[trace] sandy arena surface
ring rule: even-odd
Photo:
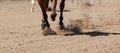
[[[66,1],[66,5],[64,13],[64,22],[65,26],[70,26],[67,28],[74,28],[76,25],[77,27],[76,31],[78,29],[82,30],[81,31],[81,33],[75,34],[69,33],[65,33],[63,34],[56,30],[58,24],[59,12],[56,13],[58,13],[57,20],[54,22],[51,21],[51,19],[49,19],[50,25],[51,23],[51,28],[56,31],[60,35],[55,35],[43,36],[41,33],[42,31],[40,26],[42,17],[41,11],[38,5],[38,3],[35,7],[35,11],[36,12],[32,13],[30,11],[31,6],[30,1],[20,1],[0,0],[0,53],[120,53],[120,1],[118,0],[89,0],[91,1],[81,0],[79,2],[79,6],[77,0],[73,3],[69,0]],[[48,15],[50,15],[50,12],[48,12]],[[58,7],[57,10],[58,11],[59,11]]]

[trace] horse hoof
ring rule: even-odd
[[[62,23],[60,23],[59,27],[60,25],[59,29],[61,30],[65,28],[64,24]]]
[[[62,26],[61,25],[60,30],[64,29],[64,26]]]
[[[55,19],[57,15],[57,13],[53,13],[55,14],[51,14],[51,17],[52,21],[55,21]]]
[[[45,36],[52,35],[57,35],[57,33],[51,29],[50,28],[46,28],[48,29],[43,30],[42,34]]]
[[[50,7],[49,6],[47,10],[49,11],[52,11],[52,8]]]

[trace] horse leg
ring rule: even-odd
[[[51,17],[52,21],[55,21],[55,18],[57,14],[56,11],[57,0],[51,0],[52,2],[52,12]]]
[[[31,8],[31,12],[34,12],[35,0],[31,0],[32,7]]]
[[[48,10],[49,7],[49,0],[47,0],[47,1],[46,5]]]
[[[61,0],[60,7],[60,16],[59,20],[60,18],[59,26],[60,24],[60,29],[63,29],[64,28],[63,17],[63,12],[65,5],[65,0]]]
[[[48,7],[47,11],[52,11],[52,10],[51,6],[48,5]],[[48,3],[49,5],[49,2],[53,3],[51,2],[54,0],[50,0]]]
[[[47,4],[47,0],[38,0],[38,2],[41,8],[43,16],[42,22],[41,27],[42,25],[42,29],[43,31],[46,27],[49,28],[50,28],[50,25],[47,19],[48,17],[46,11],[47,11],[46,7],[47,8],[46,2]]]

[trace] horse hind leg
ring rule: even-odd
[[[50,5],[49,7],[49,2],[52,2],[54,0],[48,0],[47,7],[47,11],[52,11],[52,9]]]
[[[52,2],[52,10],[51,17],[52,21],[55,21],[55,19],[57,15],[56,10],[57,0],[51,0]]]
[[[48,11],[49,5],[49,0],[47,0],[46,6],[48,7],[46,8]]]
[[[35,0],[31,0],[31,6],[32,4],[31,11],[32,12],[34,12],[35,2]]]
[[[61,0],[60,7],[60,16],[59,20],[60,18],[59,26],[60,24],[60,29],[63,29],[64,28],[63,17],[63,12],[65,5],[65,0]]]

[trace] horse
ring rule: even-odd
[[[49,4],[49,0],[38,0],[38,3],[42,11],[43,18],[42,19],[42,25],[41,23],[42,30],[46,29],[46,28],[50,29],[50,25],[48,21],[48,16],[46,12],[47,12],[47,9]],[[60,27],[59,28],[60,30],[64,29],[63,16],[63,12],[65,5],[65,0],[61,0],[60,5],[60,11],[59,24]],[[51,17],[52,21],[53,21],[57,20],[55,19],[57,15],[56,11],[57,1],[58,0],[51,0],[52,4],[52,10]]]

